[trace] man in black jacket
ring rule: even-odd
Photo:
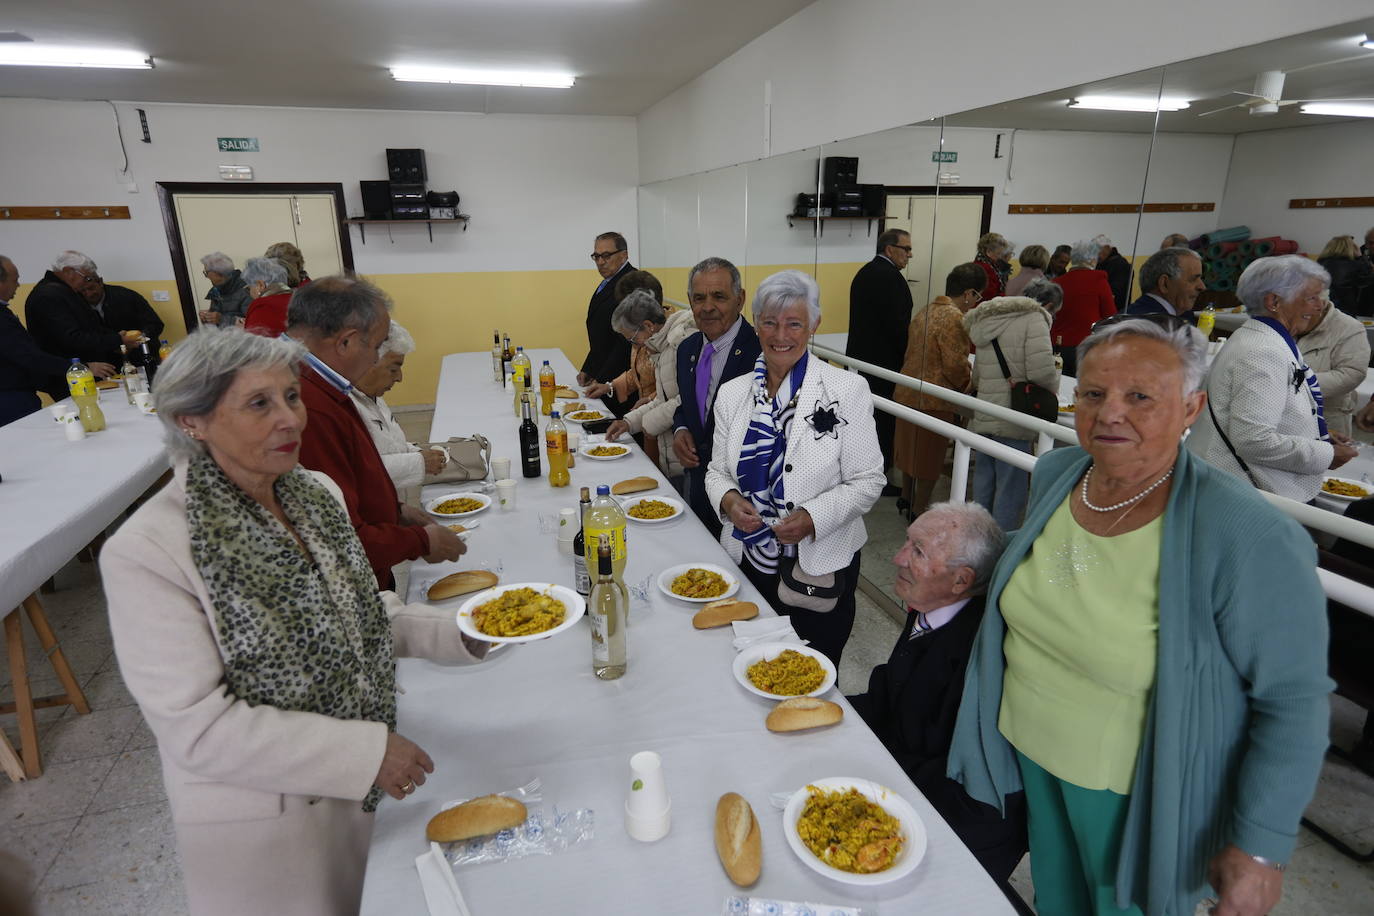
[[[619,232],[606,232],[596,237],[591,256],[602,279],[590,300],[586,322],[589,350],[576,379],[582,387],[595,382],[609,383],[630,367],[630,346],[627,340],[612,327],[611,317],[617,304],[615,293],[616,280],[634,269],[629,260],[626,241]],[[635,397],[622,404],[611,393],[602,400],[617,417],[622,416],[634,402]]]
[[[136,346],[144,333],[135,326],[113,329],[87,301],[83,291],[87,285],[99,279],[96,266],[90,258],[80,252],[68,250],[58,256],[52,267],[30,292],[25,303],[25,323],[32,337],[44,351],[68,361],[76,357],[86,362],[117,363],[120,345]],[[57,399],[67,396],[66,381],[59,376],[51,379],[42,389]]]
[[[959,784],[945,776],[947,757],[963,691],[965,670],[984,611],[984,592],[1005,543],[1005,535],[989,513],[976,503],[936,503],[908,527],[907,540],[893,560],[898,569],[894,590],[908,609],[908,619],[887,663],[872,670],[868,692],[848,699],[910,777],[994,879],[1005,882],[1027,850],[1024,792],[1008,797],[1005,819],[996,809],[970,798]]]
[[[1098,235],[1093,239],[1101,245],[1098,257],[1097,269],[1106,272],[1117,310],[1122,311],[1126,309],[1129,295],[1132,268],[1130,263],[1113,245],[1111,240],[1104,235]]]
[[[151,341],[152,350],[155,354],[164,328],[164,323],[145,298],[134,290],[123,286],[107,284],[98,275],[82,289],[83,299],[100,315],[103,325],[115,330],[137,329]],[[137,364],[139,360],[135,350],[131,346],[130,350]]]
[[[850,296],[849,327],[846,355],[899,372],[904,361],[913,304],[907,280],[902,273],[911,257],[912,247],[909,233],[898,229],[889,229],[878,236],[876,256],[857,272],[851,283]],[[886,467],[892,464],[895,417],[879,410],[875,415],[879,443]],[[873,394],[891,399],[895,386],[893,382],[864,375]]]

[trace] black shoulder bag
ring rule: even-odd
[[[1002,373],[1010,387],[1010,404],[1012,409],[1040,419],[1053,422],[1057,420],[1058,412],[1058,394],[1029,381],[1012,381],[1008,364],[997,340],[991,341]]]

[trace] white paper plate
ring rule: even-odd
[[[662,524],[670,522],[682,516],[685,510],[683,503],[671,497],[656,495],[651,492],[627,495],[618,498],[629,522],[648,525]],[[664,503],[673,508],[674,514],[665,518],[651,519],[637,518],[629,514],[629,509],[643,500],[652,500]]]
[[[758,661],[775,658],[785,650],[790,649],[816,659],[825,671],[825,678],[820,686],[804,696],[817,697],[823,695],[833,687],[837,678],[837,671],[832,661],[822,653],[805,645],[778,642],[751,646],[739,652],[734,659],[732,667],[735,678],[745,689],[758,696],[775,701],[787,697],[763,691],[750,682],[746,670]]]
[[[875,886],[891,883],[907,876],[920,864],[926,852],[927,836],[923,822],[910,803],[887,787],[867,779],[848,777],[831,777],[813,781],[809,785],[829,791],[854,788],[900,822],[904,843],[892,866],[883,871],[870,874],[857,874],[835,868],[818,859],[800,838],[796,826],[809,795],[806,785],[792,794],[783,813],[784,830],[789,846],[802,862],[819,874],[847,884],[865,886]]]
[[[1345,496],[1329,492],[1323,489],[1319,491],[1320,495],[1349,504],[1374,494],[1374,487],[1364,481],[1347,478],[1327,476],[1324,481],[1334,481],[1358,487],[1364,492],[1365,496]]]
[[[498,644],[509,643],[524,643],[543,639],[568,629],[582,617],[586,608],[584,599],[574,590],[558,584],[531,582],[499,585],[466,597],[456,613],[457,626],[463,633],[477,640]],[[538,592],[550,592],[553,597],[564,603],[566,610],[564,621],[557,626],[543,632],[526,636],[504,637],[491,636],[480,632],[471,618],[472,611],[478,606],[497,597],[506,591],[528,587]]]
[[[567,422],[571,422],[580,425],[584,423],[594,423],[602,420],[613,419],[612,416],[589,406],[587,412],[594,412],[598,414],[596,417],[579,419],[569,415],[563,415],[561,418]],[[572,413],[582,413],[585,411],[575,411]]]
[[[724,567],[706,562],[695,562],[676,565],[664,571],[658,578],[658,586],[662,592],[672,598],[682,601],[694,603],[707,603],[731,596],[737,592],[739,587],[738,574]],[[693,598],[674,594],[670,587],[673,579],[691,569],[703,569],[720,574],[729,585],[724,593],[708,598]]]
[[[442,518],[462,518],[474,515],[488,508],[493,500],[486,494],[478,492],[456,492],[432,498],[426,501],[425,508],[429,514]],[[456,498],[470,498],[481,502],[482,506],[469,512],[447,513],[436,511],[435,507],[442,502]]]
[[[630,447],[622,443],[598,441],[589,441],[580,446],[577,454],[590,460],[603,461],[616,461],[627,457],[633,452]],[[610,456],[601,456],[589,454],[591,450],[599,447],[613,447],[623,449],[619,454]]]

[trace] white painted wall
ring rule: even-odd
[[[743,162],[983,106],[1350,21],[1369,14],[1369,0],[1324,0],[1320,4],[1258,5],[1248,0],[1157,0],[1144,4],[1086,7],[1076,0],[1043,0],[1032,9],[985,2],[938,3],[909,0],[818,0],[644,112],[639,118],[640,175],[649,182]],[[770,132],[765,130],[764,83],[772,85]]]
[[[1302,250],[1315,256],[1333,236],[1350,234],[1362,242],[1364,233],[1374,224],[1374,208],[1289,209],[1288,201],[1295,198],[1374,195],[1374,152],[1374,120],[1251,133],[1238,136],[1222,211],[1222,225],[1249,225],[1256,236],[1279,235],[1299,241]]]
[[[129,194],[119,175],[123,165],[110,104],[0,98],[0,203],[14,205],[129,205],[131,221],[0,221],[0,251],[16,259],[26,280],[35,280],[59,250],[76,247],[95,259],[106,277],[133,280],[171,279],[172,268],[155,185],[157,181],[218,182],[218,164],[252,165],[257,181],[338,181],[344,185],[349,215],[361,215],[359,179],[385,179],[385,147],[424,147],[432,190],[457,189],[473,220],[465,233],[455,226],[436,226],[432,245],[422,225],[394,227],[394,245],[381,227],[369,227],[366,246],[353,228],[355,266],[363,274],[574,269],[593,269],[587,257],[596,234],[613,228],[635,238],[637,166],[635,121],[629,117],[529,116],[117,103],[137,193]],[[215,148],[217,136],[259,137],[261,153],[222,154]],[[135,107],[147,110],[153,143],[141,143]]]

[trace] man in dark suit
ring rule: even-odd
[[[846,355],[898,372],[902,366],[907,346],[913,302],[907,280],[902,273],[911,257],[912,247],[909,233],[898,229],[888,229],[878,237],[876,256],[858,271],[851,282],[850,295],[849,328]],[[886,468],[892,464],[895,417],[891,414],[880,411],[875,413],[878,439]],[[873,395],[891,398],[895,387],[893,382],[865,375]]]
[[[40,402],[36,392],[45,387],[53,377],[62,377],[69,365],[69,361],[45,352],[38,346],[16,316],[9,309],[9,303],[19,286],[19,273],[15,264],[7,257],[0,255],[0,427],[40,409]],[[95,375],[104,378],[116,373],[113,365],[96,362],[89,365]]]
[[[1099,235],[1094,238],[1101,246],[1099,253],[1097,268],[1107,273],[1109,284],[1117,310],[1121,312],[1127,305],[1130,290],[1131,265],[1105,235]]]
[[[106,323],[99,312],[89,304],[83,292],[87,285],[100,279],[96,266],[90,258],[80,252],[68,250],[60,253],[52,267],[30,292],[25,303],[25,324],[33,338],[45,352],[65,359],[78,358],[88,363],[95,362],[117,364],[120,344],[135,348],[143,335],[137,324],[117,329]],[[59,375],[49,379],[42,389],[56,399],[68,396],[65,380]]]
[[[117,331],[136,329],[152,342],[152,349],[155,354],[165,323],[141,294],[127,287],[105,283],[97,274],[82,290],[83,299],[100,315],[103,324]],[[137,354],[133,348],[129,348],[135,362],[139,362]]]
[[[1205,288],[1202,261],[1197,253],[1186,247],[1169,247],[1161,250],[1150,256],[1142,266],[1140,272],[1142,295],[1126,308],[1128,314],[1166,313],[1185,317],[1191,324],[1197,324],[1193,308],[1198,296]]]
[[[635,268],[629,262],[626,240],[619,232],[606,232],[596,237],[591,257],[602,279],[590,300],[586,321],[589,349],[576,380],[581,387],[596,382],[609,383],[630,367],[630,346],[627,340],[612,327],[611,317],[617,304],[615,289],[617,280]],[[610,394],[602,400],[617,418],[622,416],[633,403],[633,399],[623,403]]]
[[[673,450],[684,469],[683,494],[697,515],[715,536],[722,530],[718,509],[710,505],[705,491],[705,471],[711,459],[715,426],[713,412],[714,397],[724,382],[752,370],[762,350],[755,330],[741,315],[745,297],[739,270],[726,259],[712,257],[699,262],[689,273],[689,299],[698,332],[687,337],[677,349],[677,380],[681,401],[674,418]]]
[[[1008,797],[1006,818],[994,808],[971,799],[959,784],[945,776],[947,756],[963,691],[965,670],[984,611],[984,591],[1005,544],[1005,535],[989,513],[976,503],[936,503],[909,526],[905,543],[893,560],[898,570],[894,589],[909,611],[907,621],[887,663],[873,669],[867,693],[848,698],[866,723],[997,882],[1006,881],[1027,850],[1024,792]]]

